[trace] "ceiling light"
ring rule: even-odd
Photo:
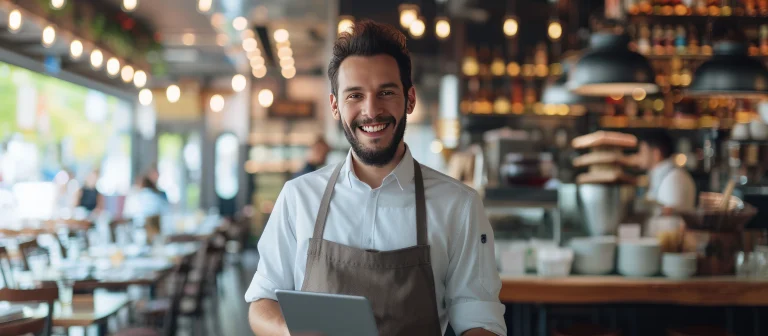
[[[636,89],[643,89],[648,94],[654,94],[660,89],[655,82],[656,75],[648,60],[641,54],[628,50],[629,37],[624,34],[616,34],[608,32],[598,32],[592,34],[590,41],[590,49],[584,52],[571,71],[566,85],[570,90],[582,95],[596,96],[629,95]]]
[[[152,91],[148,89],[142,89],[139,93],[139,101],[141,105],[146,106],[150,105],[152,103],[153,97]]]
[[[66,0],[51,0],[50,5],[51,3],[51,7],[57,10],[62,9],[66,4]]]
[[[49,47],[55,42],[56,38],[56,32],[54,27],[50,25],[49,25],[44,28],[42,35],[42,43],[45,48]]]
[[[278,42],[275,44],[277,49],[283,48],[286,47],[290,47],[291,45],[290,41],[288,40],[282,42]]]
[[[123,0],[122,5],[122,9],[127,12],[131,12],[135,10],[138,4],[138,0]]]
[[[238,74],[234,76],[233,77],[231,82],[232,86],[232,87],[235,92],[241,92],[246,88],[247,84],[247,80],[244,75]]]
[[[449,22],[447,18],[439,18],[436,22],[435,27],[435,31],[437,36],[441,39],[445,39],[449,37],[451,31],[451,27]]]
[[[424,33],[426,28],[425,25],[424,21],[420,18],[412,22],[409,27],[409,31],[412,36],[416,38],[420,38]]]
[[[107,61],[106,65],[107,73],[111,76],[117,76],[120,71],[120,63],[118,59],[114,57],[112,57]]]
[[[258,97],[259,104],[263,107],[266,108],[270,107],[273,103],[274,99],[274,96],[271,90],[267,89],[263,89],[259,92]]]
[[[338,24],[337,31],[338,34],[345,32],[351,33],[354,25],[354,18],[350,16],[341,16]]]
[[[70,45],[70,56],[74,59],[78,59],[82,56],[83,52],[83,45],[81,41],[77,40],[73,40]]]
[[[289,32],[285,29],[278,29],[274,32],[273,36],[275,41],[279,43],[283,42],[288,41],[289,37]]]
[[[261,67],[257,67],[253,68],[252,73],[253,76],[257,78],[262,78],[266,76],[267,72],[267,68],[264,66],[259,66]]]
[[[198,11],[202,13],[206,13],[210,11],[212,7],[212,0],[199,0],[198,3],[197,7]]]
[[[250,52],[257,49],[257,43],[256,39],[252,38],[248,38],[244,40],[243,39],[242,45],[243,49],[247,52]]]
[[[229,41],[229,37],[225,34],[222,33],[217,35],[216,40],[217,45],[221,46],[222,47],[226,46]]]
[[[141,88],[145,86],[147,82],[147,77],[146,73],[142,70],[139,70],[135,72],[133,80],[134,85],[138,88]]]
[[[263,57],[259,56],[260,57],[255,57],[249,61],[252,68],[256,68],[258,67],[265,66],[265,61]]]
[[[562,75],[550,84],[544,87],[541,98],[541,102],[545,104],[556,105],[556,104],[577,105],[582,105],[590,103],[597,103],[601,101],[599,98],[579,95],[568,90],[566,86],[569,71],[573,61],[567,59],[562,62]]]
[[[22,15],[20,11],[16,9],[15,9],[10,12],[8,20],[8,28],[11,32],[15,32],[14,33],[19,31],[22,25]]]
[[[281,71],[281,73],[284,78],[289,79],[293,78],[296,74],[296,68],[294,67],[291,67],[287,68],[283,68]]]
[[[259,49],[255,49],[255,50],[249,52],[248,51],[246,55],[249,60],[251,60],[258,57],[261,57],[261,52]]]
[[[516,18],[510,16],[505,19],[503,26],[503,30],[506,36],[511,37],[516,36],[519,27],[518,22]]]
[[[294,67],[295,63],[295,60],[292,58],[285,58],[280,60],[280,65],[283,69],[284,68]]]
[[[548,35],[550,39],[555,40],[559,40],[562,35],[563,31],[560,22],[556,21],[553,21],[549,23],[548,30]]]
[[[761,61],[748,56],[748,47],[742,43],[727,40],[715,43],[713,56],[698,67],[695,71],[687,94],[694,96],[727,96],[731,98],[760,98],[768,96],[768,71]]]
[[[195,44],[196,40],[196,38],[195,34],[191,33],[186,33],[182,35],[182,43],[187,46],[191,46]]]
[[[100,50],[96,49],[91,52],[90,59],[91,65],[94,69],[98,69],[102,67],[104,59],[103,54]]]
[[[133,79],[134,73],[134,69],[131,65],[127,65],[125,66],[124,66],[121,72],[121,76],[122,80],[126,83],[130,83]]]
[[[225,103],[225,99],[220,94],[216,94],[211,97],[210,102],[210,104],[209,102],[210,107],[213,112],[220,112],[224,109]]]
[[[419,7],[415,5],[409,4],[404,4],[399,7],[400,13],[400,22],[401,26],[405,29],[409,29],[412,23],[418,19],[418,13]]]
[[[167,88],[166,92],[166,96],[169,102],[174,103],[178,102],[180,99],[181,92],[179,87],[176,85],[171,85]]]
[[[224,24],[226,19],[224,15],[224,14],[218,12],[211,15],[211,25],[215,27],[220,27]]]
[[[237,31],[242,31],[246,29],[248,25],[248,23],[247,19],[241,16],[235,18],[232,23],[234,29],[239,30]]]
[[[292,49],[288,47],[283,47],[285,48],[280,48],[278,51],[278,56],[280,59],[292,57],[293,55]]]

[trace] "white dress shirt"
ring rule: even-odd
[[[658,164],[649,171],[649,189],[648,196],[664,206],[671,207],[678,209],[691,210],[695,208],[696,196],[696,187],[692,177],[685,169],[676,166],[671,159],[667,159]]]
[[[498,301],[501,284],[495,261],[493,232],[485,213],[482,201],[476,191],[453,179],[422,165],[424,181],[431,261],[434,275],[439,319],[444,333],[449,322],[458,335],[471,328],[484,328],[499,335],[507,335],[503,315],[506,308]],[[408,148],[398,167],[383,180],[381,187],[373,189],[358,179],[351,167],[351,150],[347,157],[332,195],[323,239],[362,249],[393,250],[414,246],[416,242],[415,190],[413,160]],[[258,244],[260,259],[257,271],[245,295],[245,300],[251,302],[264,298],[276,300],[275,289],[293,290],[302,288],[304,278],[308,247],[322,195],[335,165],[329,166],[287,182],[281,192]]]

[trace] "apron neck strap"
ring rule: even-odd
[[[422,172],[419,163],[413,159],[414,169],[415,195],[416,205],[416,217],[417,239],[417,245],[428,245],[428,232],[427,227],[426,204]],[[335,168],[329,180],[323,195],[318,213],[316,219],[314,229],[313,238],[322,239],[324,231],[330,203],[334,188],[340,174],[341,169],[344,163],[342,160]]]

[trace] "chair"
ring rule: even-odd
[[[5,301],[21,303],[22,302],[45,302],[48,306],[48,313],[46,317],[42,318],[43,322],[35,321],[30,321],[22,326],[22,324],[15,326],[20,330],[34,329],[30,332],[39,332],[45,336],[50,336],[52,329],[52,319],[54,308],[54,303],[58,298],[59,293],[57,288],[42,288],[27,290],[23,290],[7,288],[2,288],[0,291],[0,301]],[[13,335],[10,333],[0,332],[3,335]],[[0,326],[0,331],[4,330]],[[30,331],[20,333],[25,334]]]
[[[41,249],[37,242],[37,238],[32,238],[23,242],[19,242],[18,247],[18,251],[20,252],[22,259],[23,270],[28,271],[30,270],[28,257],[34,252]]]
[[[2,276],[3,284],[4,287],[14,287],[11,267],[11,259],[5,247],[0,245],[0,276]]]
[[[112,242],[116,242],[116,240],[117,234],[116,234],[118,227],[125,226],[132,224],[132,223],[131,219],[123,218],[118,218],[120,219],[115,219],[111,221],[110,221],[109,225],[110,233],[110,238]]]

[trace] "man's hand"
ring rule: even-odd
[[[462,336],[498,336],[492,332],[489,331],[482,328],[474,328],[469,330],[468,330],[463,333]]]
[[[276,301],[268,299],[261,299],[251,303],[249,311],[249,321],[252,331],[259,336],[290,336],[287,326],[281,312],[279,305]]]

